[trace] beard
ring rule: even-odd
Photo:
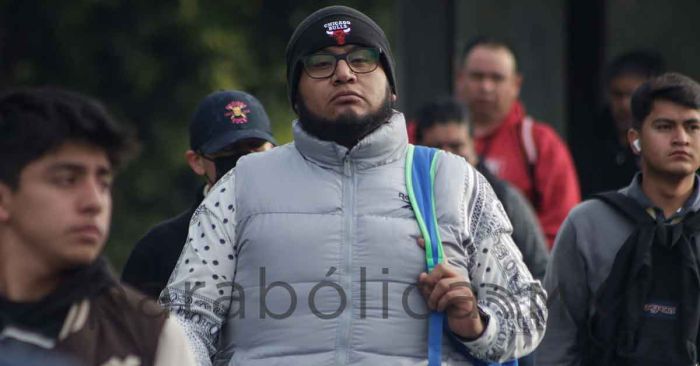
[[[340,115],[334,119],[328,119],[317,115],[309,110],[302,99],[299,99],[298,108],[299,122],[304,130],[311,135],[321,140],[335,142],[350,149],[356,145],[360,140],[374,131],[382,125],[387,123],[392,114],[392,109],[391,90],[387,86],[385,97],[376,111],[370,111],[365,116],[360,116],[353,112],[347,112]]]

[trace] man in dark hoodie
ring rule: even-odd
[[[607,104],[593,123],[596,143],[596,148],[587,148],[585,154],[581,154],[576,161],[581,187],[582,197],[588,198],[595,193],[621,188],[628,184],[639,169],[638,158],[632,151],[627,141],[627,132],[632,125],[633,119],[630,100],[633,92],[644,82],[661,74],[665,68],[661,56],[653,52],[641,50],[636,50],[624,54],[615,59],[608,68],[606,78]]]
[[[120,286],[100,255],[107,239],[112,209],[111,190],[114,173],[131,145],[130,140],[100,104],[81,95],[56,89],[26,89],[9,92],[0,98],[0,154],[3,158],[0,168],[0,347],[25,354],[53,353],[57,360],[67,355],[81,365],[193,365],[194,361],[182,330],[157,305],[131,289]]]

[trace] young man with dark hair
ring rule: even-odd
[[[83,365],[193,365],[193,359],[181,329],[162,309],[134,291],[119,285],[100,254],[107,240],[112,209],[111,192],[113,176],[131,146],[130,140],[100,104],[81,95],[57,89],[24,89],[9,92],[0,97],[0,155],[3,159],[0,169],[0,346],[10,348],[34,347],[70,356]]]
[[[475,151],[472,136],[473,127],[468,119],[466,110],[460,103],[450,98],[442,98],[426,104],[419,109],[416,120],[416,140],[419,144],[439,148],[463,157],[483,175],[492,187],[498,199],[503,205],[513,227],[512,238],[522,253],[524,261],[534,278],[541,280],[544,276],[549,254],[544,236],[540,228],[535,213],[527,200],[520,192],[505,181],[500,179],[488,171]]]
[[[537,365],[697,365],[698,333],[700,326],[700,283],[698,279],[698,250],[700,243],[700,200],[697,171],[700,166],[700,85],[690,78],[677,74],[663,74],[644,83],[632,95],[631,106],[633,122],[626,139],[640,157],[641,170],[627,187],[615,192],[609,192],[576,207],[567,218],[558,237],[544,282],[550,296],[549,306],[550,314],[547,333],[537,352]]]
[[[633,153],[627,141],[627,132],[632,126],[633,117],[630,102],[632,94],[642,83],[661,74],[664,68],[663,61],[660,55],[651,51],[635,50],[624,54],[615,59],[609,66],[606,75],[607,104],[603,109],[600,117],[593,122],[596,148],[587,150],[577,160],[582,196],[587,197],[595,193],[609,190],[618,189],[628,184],[639,168],[637,155]]]
[[[529,199],[535,209],[540,223],[549,245],[553,243],[557,231],[570,209],[580,201],[579,185],[572,158],[566,145],[552,128],[544,123],[537,122],[526,113],[519,96],[523,78],[518,69],[515,52],[506,42],[490,37],[480,37],[468,42],[458,66],[455,81],[455,89],[458,99],[469,107],[470,119],[474,124],[474,138],[477,153],[482,157],[484,164],[492,173],[514,185]]]
[[[490,186],[462,157],[442,153],[434,166],[435,207],[445,260],[428,273],[425,252],[416,243],[421,234],[406,182],[407,155],[410,151],[404,116],[391,108],[396,98],[395,66],[388,41],[382,29],[365,14],[344,6],[330,6],[314,12],[298,25],[287,46],[287,72],[290,102],[300,118],[293,125],[294,142],[266,152],[246,156],[216,184],[193,216],[186,245],[161,300],[187,329],[201,365],[227,365],[425,365],[429,356],[433,365],[474,365],[473,358],[499,362],[529,353],[540,341],[546,320],[545,296],[539,281],[533,280],[510,236],[511,226]],[[430,323],[438,352],[428,350],[430,309],[445,320]]]
[[[236,165],[238,159],[247,154],[271,149],[276,143],[272,135],[269,118],[262,104],[253,96],[241,91],[227,90],[212,93],[201,101],[192,117],[189,127],[190,149],[185,153],[185,157],[192,171],[206,179],[204,187],[196,192],[196,200],[190,208],[177,216],[156,225],[141,239],[137,242],[123,270],[122,280],[156,300],[167,283],[186,241],[190,219],[208,191],[222,176]]]

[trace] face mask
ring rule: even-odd
[[[215,165],[216,169],[216,181],[217,181],[230,170],[234,168],[240,158],[249,152],[235,152],[234,154],[227,156],[219,157],[212,159]]]

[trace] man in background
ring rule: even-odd
[[[660,55],[650,51],[636,50],[624,54],[615,59],[610,65],[607,72],[607,104],[594,124],[595,147],[585,149],[585,153],[580,156],[577,162],[582,193],[585,198],[594,193],[618,189],[627,185],[639,169],[637,155],[633,154],[627,140],[627,132],[632,126],[633,117],[630,102],[633,92],[644,82],[661,74],[664,68],[663,61]]]
[[[488,171],[475,151],[472,136],[473,126],[468,120],[465,108],[458,102],[450,98],[445,98],[426,104],[419,110],[416,121],[416,139],[418,144],[439,148],[463,157],[485,177],[494,190],[499,200],[503,205],[513,227],[512,239],[523,255],[523,260],[534,277],[541,280],[544,276],[549,255],[545,239],[533,210],[529,203],[518,190]]]
[[[455,80],[455,89],[459,100],[468,106],[471,120],[474,125],[474,138],[477,152],[491,172],[514,185],[527,197],[534,207],[543,231],[551,247],[559,227],[571,208],[580,201],[579,185],[573,162],[567,146],[550,126],[536,121],[526,113],[519,96],[523,78],[518,69],[516,56],[512,48],[507,43],[493,38],[481,37],[469,42],[464,50]]]
[[[196,192],[195,200],[190,208],[177,216],[156,225],[141,239],[137,242],[123,270],[122,280],[140,290],[155,300],[165,286],[179,257],[186,240],[189,222],[195,210],[206,194],[221,176],[234,167],[241,156],[254,152],[269,150],[276,144],[271,132],[269,118],[261,103],[252,95],[239,91],[216,91],[202,100],[192,118],[189,126],[190,142],[190,149],[186,151],[185,158],[194,173],[205,178],[206,184]]]

